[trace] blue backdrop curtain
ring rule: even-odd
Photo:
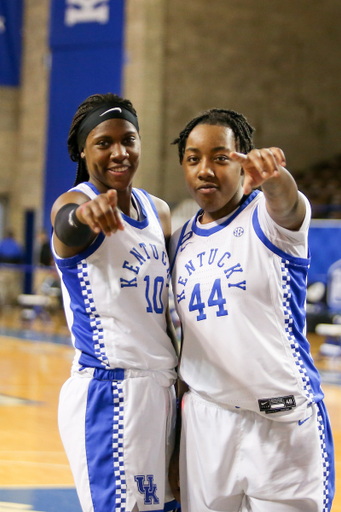
[[[22,22],[23,0],[0,0],[0,86],[18,86],[20,82],[21,49],[22,37]]]
[[[50,211],[55,199],[73,185],[77,165],[71,161],[67,151],[67,138],[72,119],[80,103],[91,94],[112,92],[121,95],[122,68],[123,64],[124,0],[52,0],[50,27],[51,68],[50,83],[49,110],[45,183],[44,226],[50,229]]]

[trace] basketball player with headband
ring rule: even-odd
[[[169,266],[166,244],[171,232],[169,207],[164,201],[133,187],[132,182],[138,168],[141,151],[138,118],[130,101],[111,94],[89,96],[80,106],[73,119],[68,138],[70,158],[78,164],[75,186],[60,196],[53,205],[51,217],[53,227],[52,248],[62,287],[64,308],[75,351],[71,375],[61,390],[58,415],[60,433],[70,464],[83,512],[126,512],[175,510],[178,505],[171,495],[167,478],[169,458],[173,447],[175,412],[174,384],[177,361],[176,342],[170,323],[168,310]]]

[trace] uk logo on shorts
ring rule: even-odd
[[[159,504],[160,500],[156,495],[157,485],[153,482],[154,476],[152,475],[136,475],[134,478],[137,483],[137,487],[139,492],[144,495],[144,504],[146,505]]]
[[[236,237],[241,237],[244,233],[244,229],[242,227],[238,227],[234,229],[233,234]]]

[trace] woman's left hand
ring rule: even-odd
[[[250,194],[254,188],[261,186],[268,179],[279,176],[280,168],[286,166],[286,161],[284,153],[280,148],[274,147],[269,148],[254,149],[247,154],[236,152],[230,152],[230,158],[239,163],[243,168],[245,174],[243,186],[244,194]]]

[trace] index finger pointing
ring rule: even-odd
[[[117,203],[117,191],[114,189],[109,189],[106,193],[107,198],[110,205],[110,206],[115,207],[116,207]]]
[[[231,159],[232,159],[242,164],[243,163],[247,160],[248,156],[244,154],[239,152],[233,151],[229,153],[229,155]]]

